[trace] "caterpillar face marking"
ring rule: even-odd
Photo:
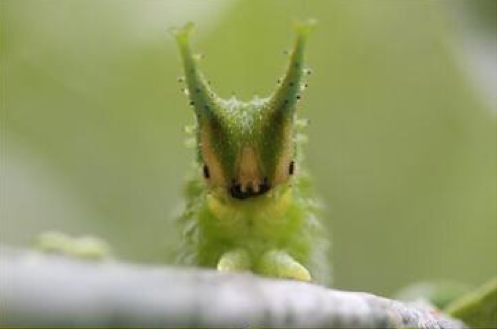
[[[210,174],[208,166],[204,164],[203,167],[203,175],[205,179],[209,179],[210,178]]]
[[[269,191],[271,187],[267,181],[267,178],[260,184],[256,186],[250,185],[244,190],[242,190],[242,185],[234,180],[230,188],[230,193],[232,197],[238,199],[243,200],[252,197],[261,195]]]
[[[292,160],[289,165],[289,170],[288,168],[289,175],[293,175],[295,170],[295,162]]]
[[[296,103],[300,98],[300,93],[304,85],[301,80],[310,71],[302,68],[306,40],[313,23],[308,21],[297,26],[297,36],[293,49],[289,54],[290,60],[285,75],[279,79],[277,89],[266,98],[255,97],[249,101],[242,101],[235,98],[223,99],[216,95],[197,67],[197,58],[190,49],[189,37],[193,29],[193,24],[189,23],[173,32],[179,46],[184,66],[185,77],[179,80],[186,83],[185,93],[189,98],[189,104],[194,108],[198,126],[197,139],[199,161],[203,167],[202,172],[208,187],[223,192],[234,199],[243,200],[255,197],[261,197],[278,185],[287,183],[294,174],[294,127]]]

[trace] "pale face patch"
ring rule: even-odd
[[[204,177],[206,176],[205,173],[206,169],[208,172],[208,177],[206,177],[206,180],[210,186],[219,187],[227,187],[227,181],[223,172],[220,161],[214,151],[211,140],[211,133],[209,128],[206,124],[203,128],[202,126],[200,145],[202,156],[204,163]]]
[[[292,165],[294,154],[294,147],[292,138],[293,134],[292,128],[293,127],[289,126],[285,128],[284,139],[284,144],[276,166],[275,175],[274,173],[272,184],[277,185],[286,182],[294,172],[295,168],[295,164]]]
[[[263,179],[261,171],[259,158],[256,152],[252,146],[244,146],[239,157],[238,164],[237,177],[236,181],[240,184],[242,192],[246,192],[248,189],[252,189],[257,194],[260,190],[260,186],[263,181]]]

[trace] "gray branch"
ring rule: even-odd
[[[70,259],[60,256],[49,256],[34,252],[14,250],[3,247],[0,256],[0,325],[7,327],[21,326],[26,327],[163,327],[196,328],[200,327],[223,328],[308,328],[464,328],[463,324],[436,311],[421,308],[365,293],[340,291],[302,282],[266,279],[247,274],[223,274],[216,271],[130,264],[111,262],[95,262]]]

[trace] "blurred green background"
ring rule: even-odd
[[[330,224],[333,237],[335,283],[341,288],[388,294],[413,281],[444,278],[477,284],[497,273],[497,150],[496,146],[497,90],[496,2],[492,0],[444,1],[405,1],[339,0],[294,1],[214,0],[125,1],[2,0],[1,7],[1,179],[0,189],[1,243],[27,246],[38,232],[52,228],[74,234],[94,234],[108,240],[120,258],[143,262],[165,262],[175,231],[171,226],[171,214],[178,207],[182,183],[194,152],[184,147],[183,126],[192,122],[193,115],[176,79],[181,73],[179,56],[167,28],[192,20],[196,22],[195,47],[207,56],[201,65],[221,96],[230,96],[233,90],[241,98],[268,94],[283,71],[286,59],[282,52],[292,44],[292,21],[296,18],[316,17],[320,23],[309,43],[308,62],[313,71],[299,113],[311,120],[306,158],[328,210],[325,221]]]

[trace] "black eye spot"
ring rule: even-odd
[[[291,161],[289,165],[288,171],[289,173],[289,175],[293,175],[295,170],[295,162],[293,161]]]
[[[210,177],[210,172],[208,166],[204,164],[203,168],[203,172],[204,178],[209,179]]]

